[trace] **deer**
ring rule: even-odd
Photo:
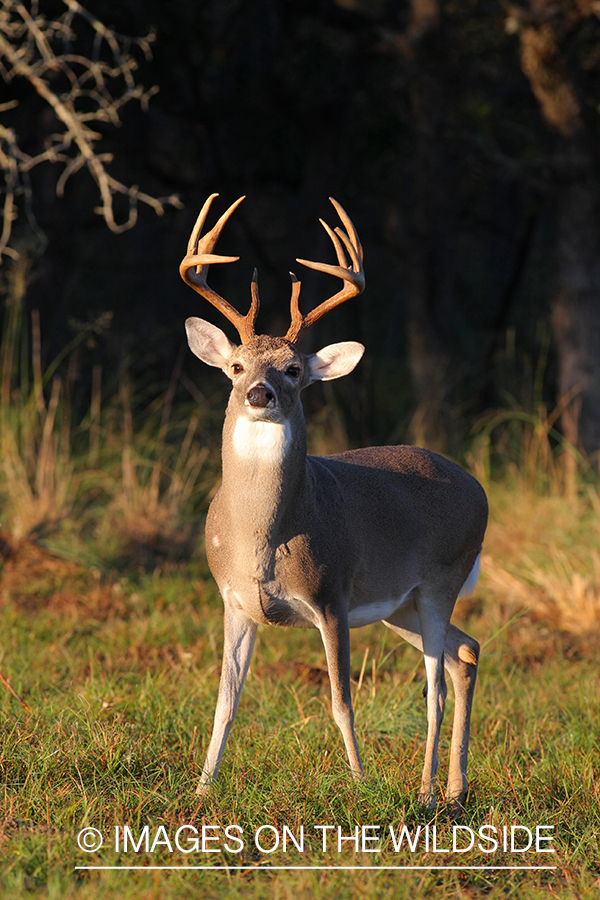
[[[209,265],[236,262],[238,258],[213,253],[222,229],[244,197],[232,203],[210,231],[201,235],[212,203],[218,194],[211,194],[200,211],[180,267],[181,277],[235,327],[242,343],[236,345],[216,325],[192,316],[185,323],[190,350],[204,363],[221,369],[232,382],[222,434],[222,482],[208,509],[205,532],[207,559],[224,604],[224,640],[222,666],[213,729],[197,792],[206,796],[215,782],[251,660],[258,624],[319,629],[324,647],[330,683],[332,715],[343,739],[352,775],[365,778],[355,733],[350,676],[350,629],[380,621],[423,653],[426,673],[427,736],[419,799],[428,808],[436,807],[435,778],[438,767],[438,745],[447,691],[444,668],[452,680],[455,695],[446,802],[462,810],[468,792],[467,765],[471,711],[480,651],[477,641],[449,622],[458,596],[472,593],[478,576],[480,555],[488,514],[486,495],[479,482],[458,465],[433,452],[410,445],[370,447],[322,456],[308,456],[306,428],[300,394],[312,382],[336,379],[351,373],[366,348],[356,341],[337,342],[309,355],[298,350],[298,341],[320,318],[364,290],[363,250],[355,228],[341,204],[330,198],[344,229],[321,222],[335,249],[338,265],[296,259],[302,266],[342,279],[343,287],[304,316],[299,309],[300,281],[291,273],[290,325],[285,337],[257,334],[255,328],[260,303],[256,268],[251,282],[251,307],[245,316],[206,283]]]

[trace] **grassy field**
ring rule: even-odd
[[[360,897],[463,896],[596,897],[600,879],[600,824],[598,662],[598,524],[591,496],[576,501],[490,484],[492,518],[477,595],[458,606],[456,621],[481,640],[483,651],[474,709],[468,809],[459,823],[478,835],[472,851],[451,853],[453,823],[441,802],[434,816],[415,804],[425,738],[424,669],[420,656],[380,625],[353,631],[353,669],[358,738],[369,777],[363,785],[350,781],[340,737],[331,717],[327,677],[318,633],[262,628],[218,786],[210,800],[198,801],[193,792],[210,732],[218,683],[222,629],[221,603],[202,560],[120,577],[66,560],[27,540],[16,545],[3,564],[0,615],[0,670],[32,712],[28,712],[6,688],[0,693],[2,797],[0,884],[6,897],[232,897],[337,897],[345,889]],[[556,853],[511,853],[479,839],[478,830],[483,826],[548,827]],[[242,867],[231,871],[85,871],[77,865],[227,865]],[[398,866],[556,865],[555,870],[392,870]],[[99,853],[78,848],[77,835],[85,826],[99,829],[105,841]],[[273,865],[375,866],[381,869],[258,871]],[[396,853],[388,828],[398,835],[403,824],[421,839],[413,853],[405,843]],[[452,704],[449,697],[442,743],[442,780],[447,755]],[[364,847],[337,837],[354,837],[356,826],[366,826]],[[175,832],[186,824],[197,828],[200,844],[188,843],[195,833],[185,828],[176,847]],[[470,832],[457,830],[457,848],[466,847]],[[298,844],[302,825],[306,836],[302,852],[295,848],[290,832]],[[318,826],[329,825],[326,849]],[[115,827],[119,826],[119,852],[115,852]],[[122,829],[129,825],[127,852]],[[429,824],[429,852],[423,841]]]
[[[357,734],[367,772],[364,784],[351,781],[340,736],[332,720],[323,649],[317,632],[262,628],[217,787],[209,799],[199,800],[194,792],[208,742],[217,693],[222,639],[222,605],[205,566],[200,533],[203,514],[217,479],[223,397],[210,402],[191,384],[185,384],[194,405],[174,404],[180,370],[164,390],[133,390],[125,367],[109,391],[98,368],[92,372],[88,410],[73,414],[78,377],[77,349],[105,327],[101,321],[79,331],[59,359],[41,372],[39,321],[24,325],[21,307],[26,272],[15,267],[0,349],[0,672],[8,684],[0,684],[0,895],[12,898],[249,898],[428,897],[596,897],[600,883],[600,724],[598,653],[600,649],[600,499],[597,480],[561,444],[545,411],[488,416],[464,458],[489,491],[491,517],[477,594],[459,603],[454,620],[480,641],[483,649],[474,704],[470,764],[471,791],[463,818],[453,822],[441,799],[434,815],[416,804],[425,740],[424,667],[421,657],[380,625],[352,633],[352,672]],[[443,785],[452,711],[450,691],[441,750]],[[340,446],[328,447],[322,416],[311,436],[322,453]],[[192,866],[236,866],[230,869],[199,871]],[[534,846],[519,853],[530,831]]]

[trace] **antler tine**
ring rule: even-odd
[[[308,268],[343,278],[344,287],[303,317],[298,308],[299,282],[293,283],[291,308],[292,322],[285,338],[293,343],[297,342],[304,331],[310,327],[330,310],[363,291],[365,286],[365,278],[362,264],[363,252],[359,238],[351,220],[341,205],[330,196],[331,201],[348,233],[337,227],[334,232],[322,219],[320,221],[333,243],[339,266],[299,259],[295,260]],[[345,253],[350,257],[350,265]]]
[[[291,311],[291,325],[286,336],[288,340],[293,341],[298,339],[289,337],[290,332],[299,335],[302,329],[303,317],[299,309],[299,297],[301,289],[301,283],[292,271],[290,271],[292,285],[292,289],[290,305]]]
[[[219,256],[212,252],[224,226],[234,211],[245,198],[245,195],[237,199],[221,216],[211,230],[201,237],[201,231],[204,225],[213,200],[220,195],[213,193],[205,202],[196,221],[189,240],[186,255],[180,265],[180,273],[183,280],[222,313],[234,326],[238,332],[243,343],[249,343],[255,336],[254,327],[259,307],[258,288],[256,282],[256,273],[253,279],[252,302],[249,312],[244,316],[208,285],[206,280],[208,269],[211,264],[236,262],[240,257]]]
[[[252,331],[252,335],[255,336],[254,327],[260,305],[259,291],[258,286],[258,271],[256,266],[253,271],[253,275],[251,285],[251,306],[246,318],[251,325]]]
[[[330,201],[336,210],[350,237],[350,241],[356,250],[362,263],[363,258],[363,249],[359,238],[355,228],[350,218],[341,205],[334,198],[330,197]],[[342,236],[344,235],[339,228],[335,230]]]

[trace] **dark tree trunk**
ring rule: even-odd
[[[561,51],[561,40],[584,19],[583,7],[573,7],[563,15],[552,0],[531,0],[528,20],[521,31],[522,65],[546,122],[558,134],[555,158],[557,178],[557,252],[556,256],[557,284],[552,306],[552,318],[558,354],[559,372],[559,402],[563,408],[562,419],[564,435],[569,442],[591,456],[598,454],[600,443],[600,195],[597,170],[592,150],[594,140],[586,126],[574,84]]]
[[[564,404],[563,428],[566,439],[575,446],[580,446],[588,455],[597,454],[600,449],[600,210],[596,172],[586,154],[580,152],[579,159],[572,160],[578,171],[577,178],[562,187],[558,203],[557,244],[558,284],[553,304],[552,317],[559,355],[559,386],[560,402]]]
[[[407,295],[406,300],[408,362],[416,403],[409,430],[411,442],[440,451],[446,446],[450,427],[449,403],[451,362],[450,341],[443,341],[439,320],[440,308],[446,312],[453,306],[453,278],[447,250],[451,229],[446,200],[446,185],[444,176],[443,137],[440,133],[440,111],[445,108],[442,85],[435,71],[422,57],[427,51],[421,42],[439,39],[440,12],[437,0],[412,0],[410,25],[406,36],[413,53],[411,101],[414,135],[412,223],[406,230],[410,234],[406,264]]]

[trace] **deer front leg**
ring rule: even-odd
[[[427,690],[426,695],[428,724],[425,758],[419,800],[430,808],[435,807],[435,778],[438,767],[438,755],[439,735],[444,712],[447,689],[443,671],[445,647],[449,614],[437,615],[433,602],[421,597],[418,607],[414,599],[393,613],[384,623],[392,630],[423,652],[427,677]]]
[[[365,777],[354,730],[354,716],[350,688],[350,642],[346,611],[334,617],[328,615],[325,621],[318,624],[325,650],[330,681],[333,717],[342,734],[352,772],[355,777]]]
[[[224,617],[224,641],[222,666],[219,690],[212,734],[202,774],[196,793],[200,795],[207,795],[217,776],[226,742],[237,711],[242,690],[254,647],[257,625],[241,611],[233,610],[225,602]]]

